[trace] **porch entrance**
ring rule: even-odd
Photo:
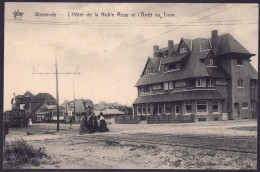
[[[234,103],[234,115],[235,117],[239,116],[239,103]]]

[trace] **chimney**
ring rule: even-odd
[[[211,33],[212,42],[211,40],[212,50],[215,55],[216,55],[218,51],[218,31],[217,30],[213,30]]]
[[[153,48],[153,53],[154,55],[153,56],[155,57],[157,52],[159,51],[159,46],[158,45],[154,45]]]
[[[168,40],[168,56],[169,58],[172,54],[174,50],[174,44],[173,40]]]

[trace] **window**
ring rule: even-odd
[[[191,102],[189,101],[185,101],[185,113],[191,113]]]
[[[188,86],[191,87],[195,86],[195,80],[189,80],[188,82]]]
[[[151,114],[151,110],[149,106],[147,109],[147,113],[150,114]]]
[[[173,82],[169,82],[169,90],[172,90],[173,88]]]
[[[171,63],[170,65],[169,63],[169,70],[175,70],[176,68],[176,64],[175,63]]]
[[[213,107],[212,105],[213,112],[219,112],[219,111],[218,101],[217,100],[213,100]]]
[[[138,107],[138,114],[141,114],[142,109],[140,108],[142,107]]]
[[[165,91],[170,90],[174,89],[173,88],[173,82],[165,82],[164,85],[164,89]]]
[[[162,112],[162,107],[160,105],[158,108],[158,114],[161,114]]]
[[[167,50],[163,52],[163,56],[166,57],[168,57],[168,50]]]
[[[251,110],[254,111],[256,110],[253,102],[251,102]]]
[[[149,68],[148,70],[148,74],[154,74],[155,73],[155,69],[153,68]]]
[[[199,121],[206,121],[206,118],[199,118]]]
[[[162,88],[161,84],[156,84],[152,86],[152,89],[155,90],[161,90],[162,89],[161,86]]]
[[[169,90],[169,84],[170,83],[166,82],[164,84],[164,90]]]
[[[209,80],[208,78],[208,87],[214,87],[214,79],[210,78]]]
[[[142,114],[146,114],[146,107],[141,108],[143,109]]]
[[[197,112],[200,113],[207,112],[207,102],[204,100],[199,100],[201,101],[197,101]]]
[[[165,109],[166,114],[167,113],[171,113],[172,111],[171,110],[171,106],[166,106]]]
[[[255,86],[254,81],[251,81],[250,83],[250,87],[253,88],[254,88],[254,84]]]
[[[178,63],[171,63],[164,66],[164,72],[171,71],[179,70],[180,68],[180,64]]]
[[[175,83],[175,87],[185,87],[186,85],[186,81],[176,81]]]
[[[237,59],[237,65],[243,65],[243,60],[241,59]]]
[[[219,119],[220,118],[216,117],[215,116],[214,121],[218,121]]]
[[[244,83],[242,79],[239,79],[238,82],[238,87],[244,87]]]
[[[146,93],[150,92],[150,87],[148,86],[144,86],[143,88],[143,92]]]
[[[180,114],[180,110],[179,105],[176,105],[175,108],[175,112],[176,114]]]
[[[181,48],[180,49],[180,54],[185,53],[187,52],[187,48],[185,47]]]
[[[214,60],[213,59],[209,59],[209,65],[212,66],[214,65]]]
[[[244,102],[243,104],[242,102],[242,109],[248,109],[248,103]]]
[[[198,78],[196,81],[196,86],[199,87],[205,87],[206,85],[206,80],[203,78]]]

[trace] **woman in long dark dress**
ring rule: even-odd
[[[107,127],[107,125],[102,112],[100,114],[100,123],[99,132],[108,132],[109,130]]]
[[[94,116],[92,113],[89,119],[89,124],[88,122],[89,126],[89,133],[92,133],[96,132],[96,128],[94,124]]]
[[[81,122],[79,134],[89,133],[89,128],[87,127],[89,127],[86,116],[83,116],[81,120],[83,122]]]

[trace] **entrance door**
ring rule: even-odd
[[[239,103],[234,103],[234,116],[239,116]]]

